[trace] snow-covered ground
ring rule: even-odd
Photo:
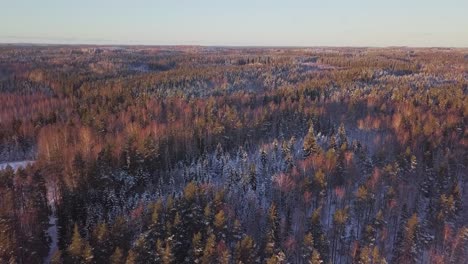
[[[6,168],[8,166],[12,167],[15,172],[18,168],[22,167],[23,168],[30,164],[34,163],[34,161],[32,160],[24,160],[26,161],[22,161],[8,162],[0,163],[0,170],[2,170]]]
[[[49,227],[47,230],[47,235],[51,238],[50,242],[50,246],[48,256],[45,258],[44,263],[50,263],[52,258],[57,250],[58,250],[58,245],[57,224],[57,217],[55,216],[55,212],[52,212],[49,216]]]

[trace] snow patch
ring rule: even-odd
[[[17,170],[20,168],[23,168],[30,164],[32,164],[36,161],[30,160],[26,160],[24,161],[8,162],[0,163],[0,170],[4,170],[5,169],[9,166],[13,168],[12,169],[16,171]]]

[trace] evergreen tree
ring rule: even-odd
[[[0,218],[0,260],[4,260],[5,261],[9,259],[13,256],[14,256],[18,247],[17,242],[16,236],[12,224],[12,222],[7,220],[8,219]]]
[[[85,263],[93,263],[94,255],[93,256],[93,251],[89,243],[87,242],[86,242],[83,249],[82,258]]]
[[[79,225],[75,224],[73,230],[72,240],[67,250],[67,252],[69,255],[71,259],[72,263],[78,263],[82,262],[82,256],[84,248],[84,242],[79,232],[78,226]]]
[[[160,155],[159,150],[159,146],[156,141],[153,135],[149,135],[145,140],[143,144],[144,146],[142,156],[144,161],[144,165],[147,171],[151,172],[149,173],[154,173],[160,165],[159,159]]]
[[[231,260],[231,256],[229,250],[224,241],[225,240],[222,240],[218,243],[217,248],[217,255],[218,255],[217,259],[217,263],[222,264],[229,264]]]
[[[335,150],[336,152],[337,148],[336,137],[333,133],[330,137],[329,142],[329,150]]]
[[[468,227],[463,227],[459,228],[458,233],[456,236],[456,240],[454,241],[457,241],[454,246],[452,253],[451,258],[452,263],[460,264],[465,263],[468,256]]]
[[[263,149],[262,149],[260,154],[262,166],[262,169],[265,170],[266,168],[266,167],[268,160],[267,154],[265,150]]]
[[[61,250],[57,250],[54,254],[51,259],[51,264],[59,264],[63,263],[63,259],[62,252]]]
[[[172,253],[172,249],[171,242],[172,241],[168,240],[166,241],[166,245],[163,252],[162,257],[162,263],[165,264],[169,264],[173,263],[174,259],[174,257]]]
[[[347,208],[342,208],[344,209],[337,209],[333,215],[333,222],[334,226],[333,231],[332,255],[332,262],[336,262],[335,261],[336,252],[339,251],[339,246],[338,242],[342,236],[345,229],[346,224],[348,220],[348,212]]]
[[[99,263],[105,262],[109,257],[112,252],[112,244],[110,240],[110,236],[108,227],[106,223],[99,223],[96,227],[93,233],[94,247],[94,251],[95,261]]]
[[[185,208],[180,210],[175,215],[171,230],[172,237],[173,239],[171,244],[170,253],[175,255],[175,261],[179,263],[183,261],[187,255],[187,249],[190,245],[190,240],[188,240],[189,236],[188,228],[190,223],[185,222],[186,220],[181,215],[182,212],[186,216],[188,213]],[[165,253],[168,253],[167,244]]]
[[[269,258],[275,254],[277,249],[278,248],[280,243],[279,232],[279,218],[277,209],[275,204],[273,203],[272,203],[268,211],[268,215],[267,228],[268,228],[266,241],[265,250],[264,250],[267,258]]]
[[[266,260],[266,264],[283,264],[287,263],[285,254],[281,251],[276,254],[275,254]]]
[[[340,146],[342,146],[344,144],[348,145],[346,133],[346,131],[343,123],[341,123],[338,130],[338,137],[340,142]]]
[[[125,263],[126,264],[135,264],[139,263],[137,261],[137,254],[134,252],[136,251],[130,250],[128,253]]]
[[[221,239],[225,239],[226,237],[227,226],[226,225],[226,220],[225,215],[223,210],[221,210],[215,215],[214,220],[214,224],[213,222],[216,232],[216,236]]]
[[[312,264],[319,264],[323,263],[323,261],[320,256],[320,254],[318,250],[313,250],[311,255],[309,263]]]
[[[413,214],[407,221],[404,227],[404,231],[402,236],[400,237],[398,241],[395,249],[396,251],[393,256],[396,263],[417,263],[417,258],[419,254],[419,247],[418,243],[419,237],[419,221],[417,215]]]
[[[451,193],[452,198],[453,196],[454,202],[454,206],[453,211],[455,215],[459,215],[463,208],[463,202],[461,193],[460,189],[460,186],[457,182],[453,187]]]
[[[111,264],[124,264],[124,259],[125,261],[122,250],[118,247],[117,246],[114,252],[110,257],[109,262]]]
[[[249,183],[252,190],[256,191],[257,185],[257,175],[256,171],[255,164],[251,164],[250,166],[249,173]]]
[[[245,236],[241,241],[237,243],[236,248],[236,254],[235,263],[252,263],[256,260],[255,243],[253,239],[249,236]]]
[[[202,236],[200,232],[193,234],[192,243],[192,253],[191,251],[192,256],[191,261],[194,263],[201,263],[202,258],[203,254]]]
[[[133,253],[135,253],[136,258],[134,259],[138,262],[140,262],[143,260],[153,259],[152,245],[148,242],[147,243],[146,236],[144,235],[140,235],[137,240],[136,240],[132,249]]]
[[[320,222],[320,212],[321,208],[319,206],[313,213],[310,219],[309,229],[308,230],[312,235],[314,239],[314,247],[318,252],[320,254],[321,258],[325,263],[328,261],[329,243],[325,233],[324,233],[322,224]]]
[[[321,149],[317,142],[313,126],[312,124],[309,128],[308,132],[304,139],[303,148],[304,156],[306,157],[312,154],[316,154],[320,152],[322,150]]]
[[[304,236],[302,244],[301,256],[304,262],[310,258],[314,249],[314,240],[312,234],[309,232],[305,235]]]
[[[205,247],[203,252],[202,261],[203,264],[207,264],[214,263],[216,258],[216,254],[215,256],[216,250],[216,238],[214,234],[210,234],[207,239],[206,242]]]
[[[126,139],[121,156],[121,165],[122,163],[124,169],[129,170],[127,171],[135,172],[135,171],[137,164],[137,151],[135,147],[135,143],[136,139],[135,136],[130,136]]]

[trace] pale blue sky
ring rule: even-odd
[[[73,0],[0,0],[0,42],[70,43],[121,44],[148,44],[245,45],[296,46],[316,46],[320,45],[335,46],[445,46],[468,47],[468,0],[325,0],[233,0],[229,1],[213,0]]]

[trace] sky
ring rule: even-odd
[[[165,1],[153,0],[0,0],[0,43],[113,44],[180,45],[251,46],[369,46],[468,47],[468,0],[284,0],[169,0]]]

